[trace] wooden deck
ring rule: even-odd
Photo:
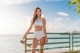
[[[62,49],[64,50],[45,50],[44,53],[80,53],[80,50],[76,50],[70,51],[71,50],[66,50]],[[32,53],[30,52],[32,51],[28,52],[26,53]],[[35,51],[37,52],[35,53],[41,53],[39,52]]]

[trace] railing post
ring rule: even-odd
[[[25,35],[25,53],[27,52],[27,45],[26,47],[27,42],[26,39],[27,37]]]
[[[69,33],[69,42],[70,50],[73,50],[73,33]]]
[[[73,50],[73,33],[70,33],[70,38],[71,46],[71,50]]]
[[[70,38],[71,40],[70,36],[70,32],[69,34],[69,50],[71,50],[71,43]]]
[[[74,44],[73,39],[73,32],[72,35],[72,51],[73,49],[73,42]]]

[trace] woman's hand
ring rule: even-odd
[[[26,34],[21,38],[24,40],[26,38],[27,34]]]
[[[48,41],[48,38],[46,36],[45,38],[45,43],[49,42]]]
[[[22,38],[22,40],[20,42],[23,44],[25,44],[26,33]]]

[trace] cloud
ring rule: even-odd
[[[58,15],[63,16],[69,16],[68,13],[64,12],[57,12]]]
[[[0,0],[0,5],[6,5],[17,4],[28,3],[35,1],[39,1],[37,0]]]
[[[62,32],[67,31],[66,28],[66,24],[67,26],[66,22],[69,21],[67,19],[62,17],[57,16],[52,20],[54,21],[50,21],[48,24],[49,27],[47,27],[47,30],[51,32],[51,31],[54,32]]]
[[[70,30],[71,30],[71,32],[75,30],[76,31],[80,31],[80,19],[76,20],[73,20],[74,24],[72,26]]]
[[[26,16],[25,13],[23,10],[14,9],[16,10],[6,7],[5,7],[1,9],[0,10],[0,34],[21,34],[25,33],[25,32],[28,28],[29,24],[30,26],[30,21],[32,17],[29,16],[32,16],[26,13]],[[20,12],[21,12],[21,13],[20,14]],[[6,26],[6,27],[5,28],[5,26]]]
[[[77,30],[75,31],[80,31],[80,19],[79,19],[74,20],[73,18],[73,20],[67,17],[67,18],[57,16],[52,19],[54,20],[50,20],[48,23],[47,21],[47,27],[48,25],[47,30],[49,32],[67,32],[73,31]]]

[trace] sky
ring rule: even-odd
[[[46,26],[47,32],[67,32],[76,31],[80,31],[80,17],[79,19],[80,15],[72,9],[76,8],[74,7],[76,6],[72,6],[68,4],[67,5],[68,0],[0,0],[0,34],[24,34],[26,32],[30,25],[30,22],[32,18],[34,10],[36,7],[40,7],[42,10],[42,15],[43,15],[42,17],[46,18]],[[34,31],[34,27],[33,29],[30,31]]]

